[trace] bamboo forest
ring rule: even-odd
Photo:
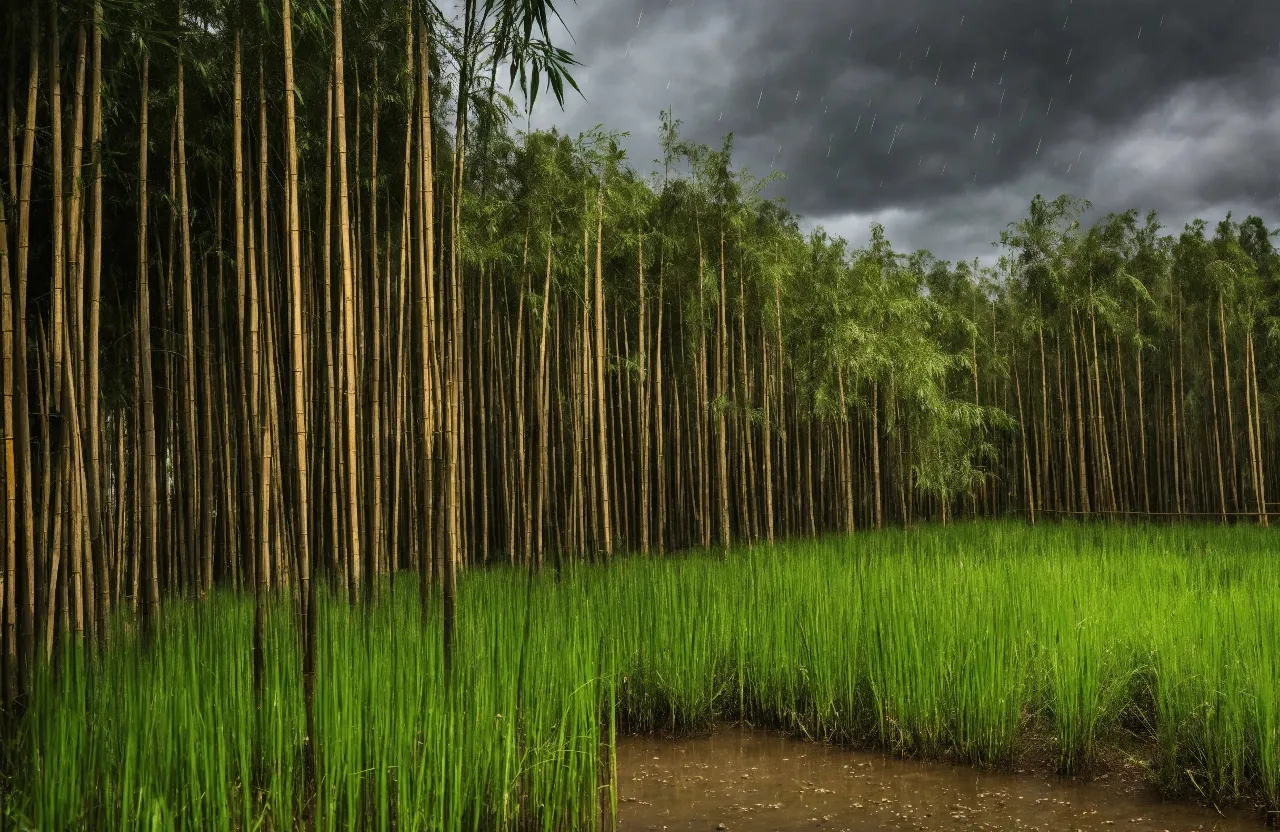
[[[638,773],[680,742],[749,729],[876,766],[963,766],[975,776],[1108,783],[1129,771],[1152,818],[1162,805],[1251,829],[1280,817],[1280,485],[1280,260],[1263,218],[1230,214],[1171,228],[1144,207],[1097,216],[1081,197],[1026,194],[1024,212],[989,230],[996,258],[954,262],[895,249],[881,224],[854,241],[811,229],[774,194],[781,174],[757,177],[735,160],[733,134],[710,146],[687,139],[678,112],[661,111],[654,164],[629,158],[614,124],[573,135],[524,126],[527,106],[577,97],[579,66],[550,0],[227,0],[11,0],[0,10],[5,164],[0,170],[0,317],[3,321],[3,550],[0,554],[0,828],[21,830],[978,828],[980,816],[944,807],[899,826],[770,822],[768,789],[737,815],[652,820]],[[1040,818],[1043,828],[1105,828]]]

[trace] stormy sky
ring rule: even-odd
[[[1215,222],[1228,211],[1280,219],[1280,3],[1275,0],[577,0],[556,2],[573,40],[557,32],[582,64],[575,72],[586,101],[571,92],[563,110],[541,97],[531,118],[533,128],[556,126],[572,135],[595,126],[631,132],[623,141],[632,164],[643,173],[655,169],[659,110],[671,106],[685,137],[718,146],[725,133],[734,133],[735,163],[762,177],[775,167],[788,177],[771,188],[810,228],[818,224],[861,245],[872,221],[882,222],[898,251],[926,248],[943,259],[993,258],[1000,229],[1023,214],[1033,195],[1068,193],[1094,202],[1093,216],[1130,207],[1159,210],[1163,224],[1175,230],[1197,215]]]

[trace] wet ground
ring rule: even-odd
[[[1257,831],[1265,828],[1258,814],[1162,801],[1137,769],[1115,771],[1087,784],[1046,774],[982,772],[967,766],[911,761],[784,738],[774,733],[729,727],[705,737],[676,740],[645,737],[620,738],[617,753],[619,777],[619,828],[624,832],[691,830],[741,832],[775,830],[821,830],[857,832],[876,830],[1163,830]]]

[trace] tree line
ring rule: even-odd
[[[670,111],[662,115],[658,171],[640,174],[619,150],[620,133],[518,132],[516,103],[573,90],[573,55],[549,41],[547,0],[467,0],[453,19],[424,2],[199,0],[25,0],[4,13],[6,162],[0,210],[3,339],[5,539],[0,587],[4,702],[20,704],[34,668],[70,644],[98,650],[119,607],[153,633],[167,598],[203,597],[219,585],[257,595],[254,672],[261,677],[265,607],[273,593],[293,599],[300,617],[308,703],[313,691],[318,581],[354,603],[370,603],[396,573],[417,572],[424,615],[442,615],[448,667],[457,570],[497,561],[539,568],[622,553],[718,547],[962,517],[1146,517],[1267,523],[1276,506],[1276,399],[1280,389],[1280,262],[1262,219],[1191,224],[1175,235],[1133,210],[1082,224],[1087,202],[1039,197],[1001,233],[995,267],[896,251],[878,226],[858,248],[819,229],[811,233],[732,157],[732,137],[716,148],[684,140]]]

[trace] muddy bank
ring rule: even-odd
[[[625,832],[673,830],[822,830],[860,832],[875,830],[1139,830],[1216,830],[1220,832],[1256,832],[1266,827],[1258,814],[1243,810],[1217,810],[1192,804],[1164,802],[1137,770],[1117,770],[1088,784],[1044,774],[983,772],[966,766],[903,760],[790,739],[769,732],[726,726],[710,736],[674,740],[655,737],[622,737],[617,748],[619,779],[619,828]]]

